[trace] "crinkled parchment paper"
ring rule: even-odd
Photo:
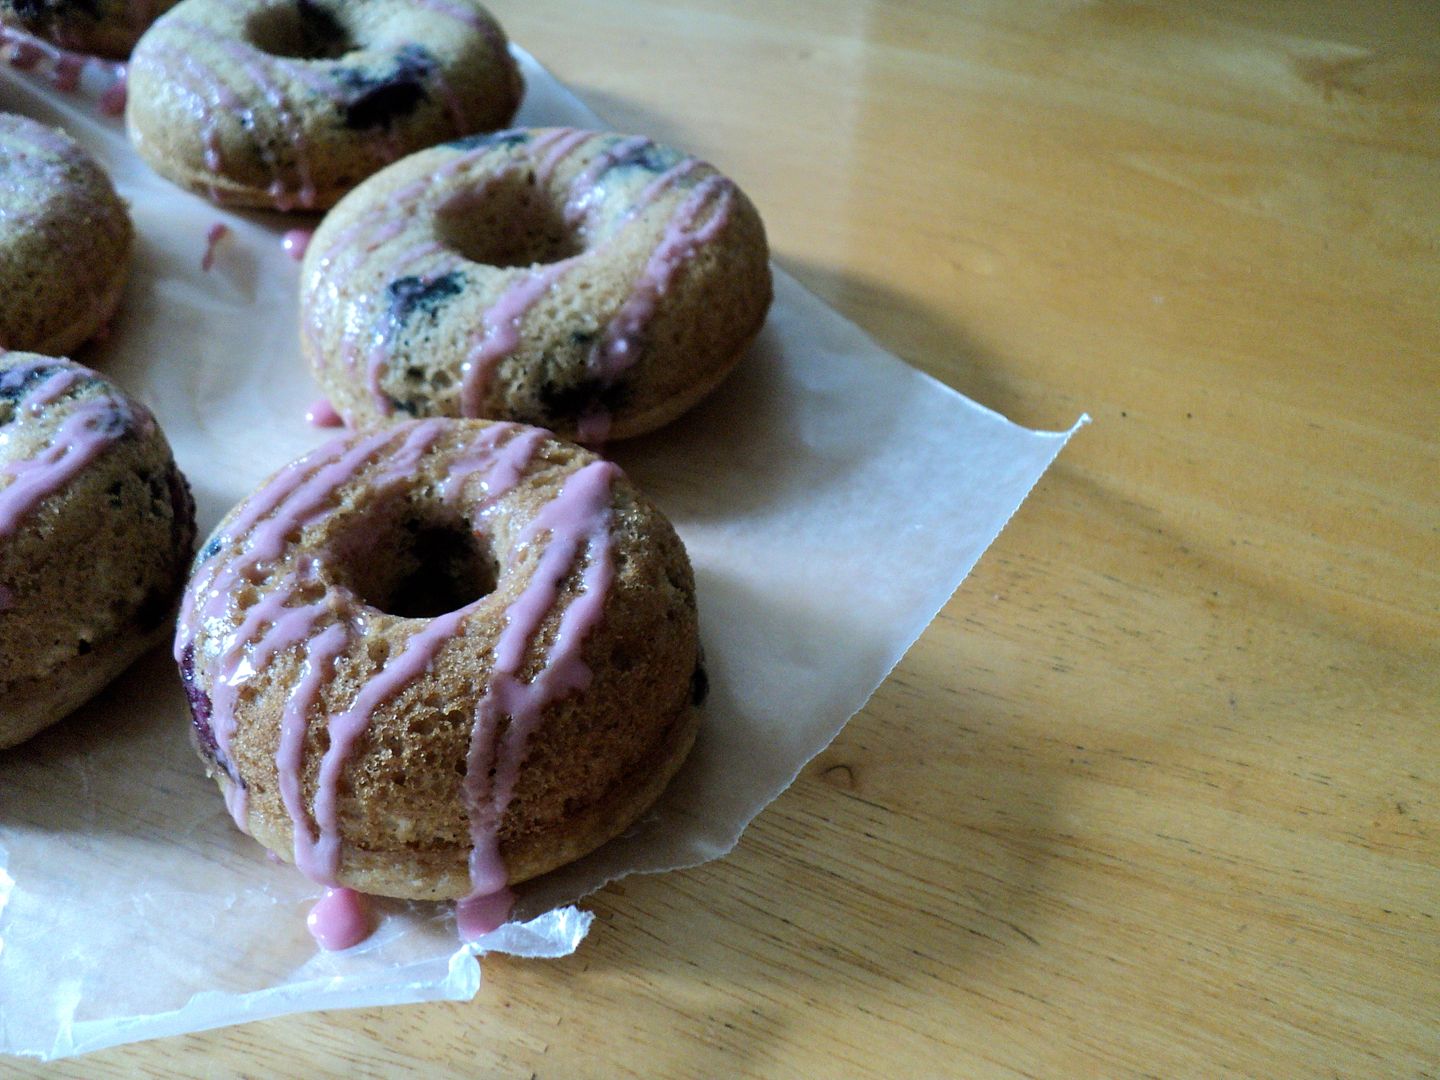
[[[319,952],[303,922],[318,888],[239,835],[187,743],[188,715],[174,667],[163,649],[145,659],[75,717],[0,759],[0,1050],[48,1058],[302,1010],[472,997],[480,980],[477,952],[564,956],[584,938],[590,916],[566,905],[621,875],[688,866],[726,854],[749,823],[862,705],[942,606],[1063,445],[1069,433],[1027,432],[895,359],[781,272],[774,309],[764,333],[734,376],[710,400],[664,432],[614,449],[615,457],[675,521],[694,562],[712,691],[696,751],[659,806],[621,840],[523,890],[517,920],[472,947],[458,947],[452,912],[440,905],[381,903],[382,925],[369,942],[342,955]],[[302,420],[317,392],[297,359],[296,266],[279,244],[294,219],[223,212],[156,179],[127,148],[119,122],[101,118],[90,102],[54,93],[41,77],[0,74],[0,107],[63,125],[99,156],[132,206],[141,240],[133,281],[110,340],[83,356],[153,407],[197,493],[202,533],[267,474],[325,438]],[[529,90],[520,124],[605,125],[526,55]],[[232,229],[202,273],[207,231],[222,220]]]

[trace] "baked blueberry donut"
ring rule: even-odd
[[[0,112],[0,348],[56,354],[68,353],[103,327],[120,301],[131,261],[133,229],[127,210],[102,168],[67,134],[24,117]]]
[[[74,710],[168,632],[195,541],[194,505],[165,439],[149,412],[95,372],[66,360],[15,352],[0,355],[0,628],[0,748],[16,744]]]
[[[661,426],[700,400],[724,379],[764,321],[772,293],[765,234],[757,210],[732,181],[696,158],[641,137],[553,128],[510,131],[453,142],[416,154],[373,177],[334,207],[310,242],[302,273],[302,351],[333,404],[352,426],[362,427],[409,416],[488,417],[537,424],[586,442],[634,436]]]
[[[116,59],[126,59],[140,36],[156,17],[175,4],[178,0],[0,0],[0,24],[12,26],[46,40],[64,49]]]
[[[507,123],[520,103],[523,84],[501,28],[476,0],[183,0],[148,31],[132,54],[126,117],[131,140],[142,157],[162,176],[222,204],[286,209],[326,208],[361,180],[401,156],[456,136],[494,129]]]
[[[696,734],[699,648],[691,566],[672,527],[614,465],[539,429],[506,423],[427,418],[337,439],[284,468],[222,521],[198,557],[182,606],[175,651],[191,704],[197,745],[240,827],[318,882],[391,897],[461,900],[461,930],[504,916],[508,886],[573,860],[626,828],[650,805],[681,764]]]

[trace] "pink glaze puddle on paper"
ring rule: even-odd
[[[214,266],[218,246],[231,232],[230,227],[222,222],[216,222],[208,231],[206,235],[206,248],[201,263],[202,272],[209,272]]]
[[[344,426],[344,420],[326,398],[318,398],[306,409],[305,420],[310,426],[323,429],[338,428]]]
[[[297,262],[303,260],[313,235],[313,230],[298,228],[287,231],[282,237],[281,244],[284,252]]]
[[[320,946],[327,951],[338,951],[350,948],[365,940],[373,930],[373,921],[368,902],[364,895],[347,888],[326,888],[320,900],[316,902],[307,918],[307,927]]]

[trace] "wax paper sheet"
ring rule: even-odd
[[[238,834],[188,744],[186,704],[168,654],[158,649],[68,721],[0,758],[0,1051],[48,1058],[303,1010],[473,997],[483,951],[554,957],[575,950],[591,920],[569,904],[621,875],[693,865],[726,854],[749,823],[863,704],[956,588],[1070,435],[1023,430],[895,359],[780,271],[769,324],[734,375],[710,400],[661,433],[613,448],[613,455],[673,519],[694,562],[711,690],[697,749],[660,804],[622,839],[523,889],[515,921],[472,946],[459,947],[447,906],[382,901],[379,931],[365,944],[340,955],[318,951],[303,922],[318,888]],[[88,97],[57,94],[41,74],[19,75],[0,73],[0,107],[64,126],[100,158],[131,205],[141,239],[133,279],[109,340],[82,354],[155,410],[196,493],[202,533],[269,472],[326,438],[302,419],[317,393],[297,357],[296,266],[279,240],[296,219],[224,212],[159,180],[129,151],[119,122],[102,117]],[[604,126],[594,114],[522,52],[529,90],[518,123]],[[218,222],[230,228],[202,271],[208,235]]]

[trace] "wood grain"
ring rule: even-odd
[[[298,1017],[111,1051],[45,1069],[6,1065],[15,1075],[602,1076],[1433,1076],[1440,1072],[1440,846],[1437,842],[1437,722],[1440,703],[1440,34],[1433,3],[1007,3],[659,0],[493,3],[511,33],[615,124],[694,148],[737,177],[766,214],[778,261],[900,356],[1023,424],[1058,428],[1085,408],[1094,416],[965,585],[863,712],[720,864],[611,887],[593,900],[600,920],[578,955],[558,963],[490,959],[475,1002]]]

